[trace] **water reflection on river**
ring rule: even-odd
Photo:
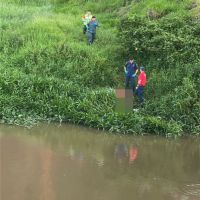
[[[192,200],[200,200],[200,138],[192,138],[173,140],[156,137],[145,137],[123,136],[100,133],[98,131],[70,125],[42,125],[29,130],[17,127],[0,126],[0,194],[1,200],[123,200]]]

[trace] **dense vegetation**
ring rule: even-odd
[[[181,135],[185,133],[199,134],[200,104],[199,98],[200,44],[199,5],[198,1],[158,1],[96,0],[87,1],[81,0],[0,0],[0,29],[1,33],[0,42],[0,117],[2,122],[23,125],[29,125],[42,120],[68,121],[102,129],[123,133],[147,133],[169,135]],[[139,64],[145,65],[148,77],[148,85],[146,91],[146,105],[137,113],[119,113],[115,111],[116,98],[114,92],[114,88],[123,86],[123,70],[122,65],[130,55],[134,55]],[[91,10],[97,17],[101,25],[98,30],[97,39],[93,46],[88,46],[85,37],[82,33],[81,17],[86,10]]]
[[[129,48],[129,53],[133,53],[136,46],[139,49],[136,55],[138,60],[143,62],[149,73],[148,92],[149,96],[149,101],[146,105],[144,112],[146,114],[152,114],[155,116],[159,116],[164,119],[173,119],[181,125],[184,132],[191,132],[199,133],[200,131],[199,127],[200,111],[199,89],[200,79],[199,75],[200,69],[200,20],[194,15],[198,5],[191,1],[168,1],[164,5],[164,0],[160,5],[151,1],[146,1],[145,4],[151,3],[151,10],[148,10],[146,16],[144,16],[141,8],[143,3],[134,5],[132,10],[140,10],[140,16],[133,12],[130,12],[129,16],[123,19],[122,20],[120,26],[121,31],[120,34],[124,48]]]

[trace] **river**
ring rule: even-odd
[[[20,127],[1,125],[0,130],[0,200],[200,200],[200,138],[191,138],[167,139],[162,137],[152,136],[134,136],[116,135],[82,127],[72,125],[42,124],[31,129],[27,129]]]

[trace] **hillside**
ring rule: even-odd
[[[82,0],[0,0],[0,27],[1,31],[0,48],[0,114],[1,122],[28,126],[42,120],[55,121],[66,121],[121,133],[136,133],[140,134],[147,133],[169,135],[180,135],[184,133],[199,134],[200,103],[199,98],[200,31],[199,14],[200,1],[155,1],[149,0],[145,1],[111,0],[94,0],[90,1]],[[115,111],[116,98],[114,92],[114,88],[123,87],[123,65],[130,55],[134,56],[139,63],[146,66],[148,78],[148,85],[146,91],[146,105],[137,113],[119,113]],[[82,26],[81,17],[87,10],[91,10],[98,19],[100,26],[97,31],[97,39],[92,46],[88,46],[85,37],[82,32]],[[135,47],[139,49],[135,52]]]

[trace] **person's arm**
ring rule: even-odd
[[[136,63],[135,65],[136,69],[135,74],[136,76],[138,72],[138,65]]]
[[[132,77],[136,77],[137,75],[138,70],[136,70],[134,74],[133,73]]]
[[[127,73],[127,64],[129,63],[126,63],[124,67],[124,71],[126,75]]]
[[[88,32],[89,27],[89,23],[87,23],[86,25],[86,29]]]
[[[138,83],[136,87],[137,90],[138,88],[141,83],[141,75],[139,75],[138,79]]]
[[[97,22],[95,22],[95,26],[98,27],[99,27],[99,23]]]
[[[85,16],[82,16],[82,22],[85,23],[86,21],[86,20]]]
[[[127,73],[126,66],[124,66],[124,72]]]

